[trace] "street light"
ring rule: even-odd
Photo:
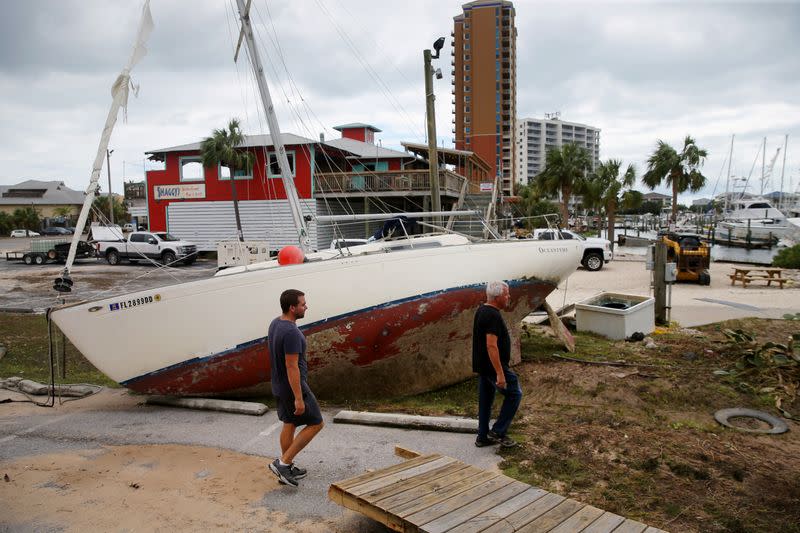
[[[109,188],[108,192],[109,208],[109,220],[111,225],[115,224],[114,223],[113,204],[113,199],[111,187],[110,161],[110,155],[114,152],[113,148],[112,150],[107,150],[107,164],[108,184]]]

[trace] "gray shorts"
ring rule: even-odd
[[[276,395],[277,405],[277,413],[280,421],[297,426],[321,424],[323,421],[319,405],[313,393],[304,382],[301,386],[305,408],[304,413],[298,416],[294,414],[295,408],[294,404],[295,398],[291,390],[284,394],[280,394]]]

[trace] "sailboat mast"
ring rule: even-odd
[[[153,21],[149,6],[149,0],[145,0],[134,46],[127,64],[117,77],[111,89],[112,100],[100,140],[93,165],[89,183],[86,190],[84,201],[75,229],[65,265],[60,277],[55,280],[54,289],[60,292],[70,292],[72,284],[70,277],[71,268],[75,259],[77,248],[95,196],[99,187],[99,181],[104,159],[108,157],[107,149],[117,118],[120,108],[126,111],[131,81],[130,76],[131,71],[147,52],[146,42],[153,28]],[[111,196],[109,191],[109,200],[111,203]]]
[[[762,173],[761,177],[760,196],[763,196],[764,192],[765,182],[765,164],[766,142],[766,136],[763,140],[762,159]]]
[[[730,150],[729,159],[728,171],[727,175],[725,195],[724,208],[723,213],[728,213],[729,204],[731,171],[732,159],[733,149],[735,134],[732,134]]]
[[[779,205],[779,209],[783,209],[784,197],[784,184],[785,166],[787,153],[788,143],[788,134],[785,134],[784,154],[781,174],[781,178],[780,193],[778,205]]]
[[[237,0],[242,25],[240,37],[240,43],[243,35],[248,48],[252,66],[266,116],[271,139],[276,152],[282,180],[296,230],[299,244],[302,249],[306,251],[311,248],[307,227],[302,214],[299,200],[286,153],[285,147],[282,141],[280,129],[274,109],[269,89],[264,76],[264,71],[254,38],[249,14],[250,0],[245,4],[245,0]],[[269,166],[268,158],[265,165]]]

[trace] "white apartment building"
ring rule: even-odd
[[[582,124],[564,121],[557,118],[536,119],[532,118],[517,119],[517,159],[516,172],[517,184],[526,185],[545,168],[547,150],[568,143],[576,144],[587,149],[593,160],[593,169],[599,164],[600,144],[600,129]]]

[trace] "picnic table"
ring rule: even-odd
[[[754,281],[766,281],[768,287],[774,282],[782,288],[787,279],[782,277],[783,269],[779,268],[759,268],[749,267],[743,268],[735,267],[730,275],[731,285],[735,285],[738,280],[745,288],[750,283]]]

